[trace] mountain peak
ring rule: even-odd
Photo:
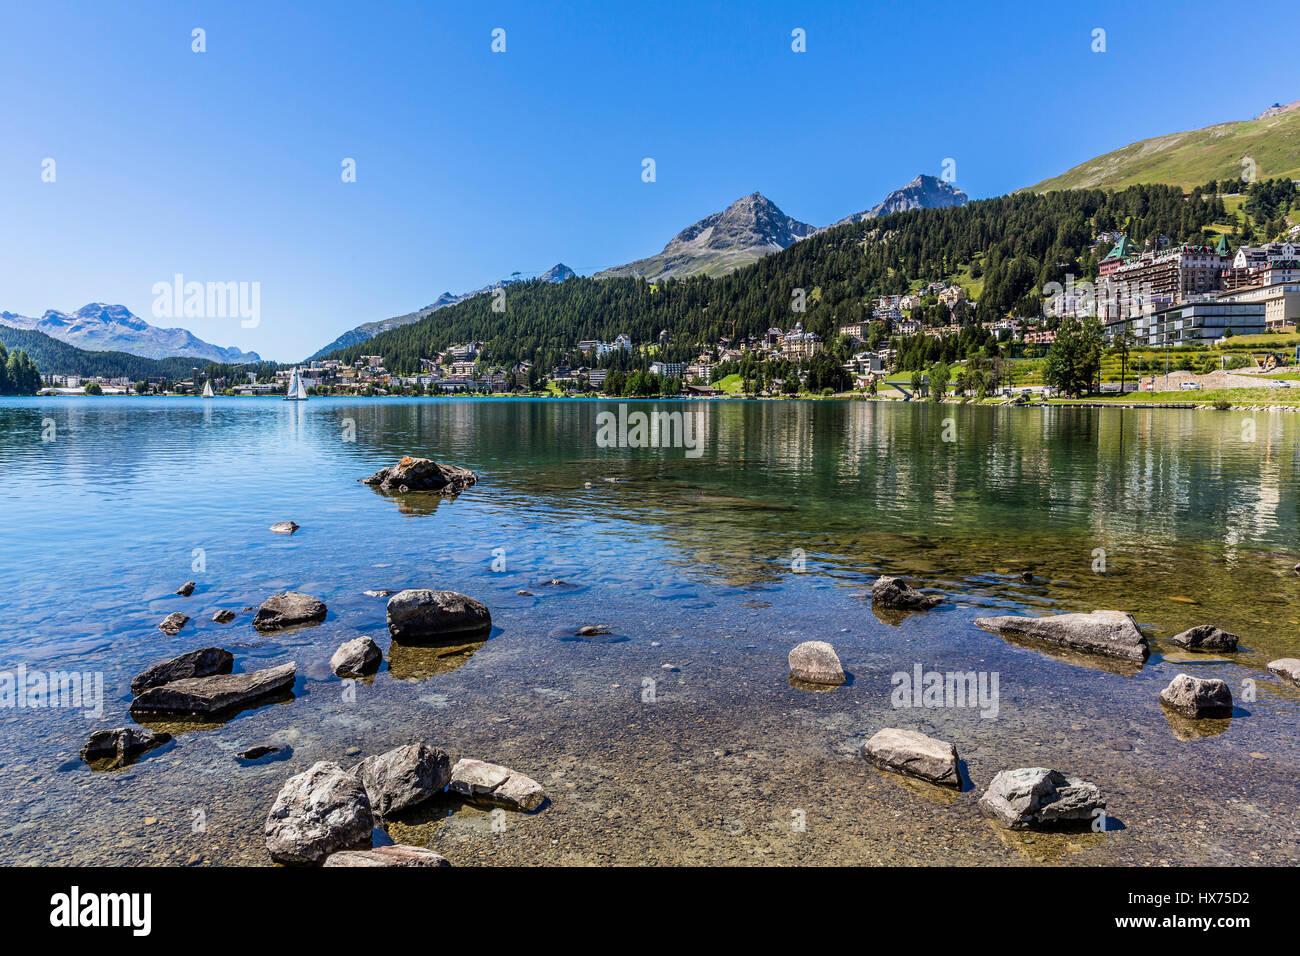
[[[939,208],[964,205],[970,200],[965,192],[940,178],[926,174],[920,174],[904,186],[888,194],[884,200],[871,209],[848,216],[833,224],[838,225],[870,219],[896,212],[927,208]]]

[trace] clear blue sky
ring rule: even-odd
[[[1264,2],[1235,12],[1219,3],[1091,3],[1057,11],[1037,5],[933,3],[567,3],[549,10],[542,4],[43,2],[0,8],[0,59],[7,73],[0,97],[0,308],[30,315],[100,301],[122,303],[151,322],[152,285],[180,272],[189,280],[260,282],[262,320],[254,330],[228,319],[177,320],[202,338],[287,361],[303,357],[351,326],[419,308],[445,290],[466,291],[515,271],[539,272],[561,260],[583,274],[656,252],[679,229],[757,188],[797,219],[821,225],[874,204],[890,189],[955,158],[958,185],[976,198],[1006,193],[1139,138],[1252,116],[1273,102],[1300,99],[1295,6]],[[206,29],[207,53],[191,53],[191,29]],[[657,160],[657,182],[641,182],[642,157]],[[1094,27],[1107,30],[1107,53],[1090,51]],[[491,53],[491,30],[506,29],[506,53]],[[357,183],[339,178],[345,156],[357,160]],[[806,30],[807,53],[791,52],[791,30]],[[41,162],[56,159],[57,182],[41,183]]]

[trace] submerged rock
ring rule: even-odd
[[[528,812],[534,810],[545,801],[545,793],[541,785],[529,777],[505,767],[473,759],[460,759],[451,770],[450,790],[470,802]]]
[[[196,581],[188,581],[176,590],[175,594],[187,597],[192,595],[196,587]]]
[[[308,623],[317,623],[325,619],[327,612],[325,604],[313,596],[301,592],[289,591],[274,595],[266,600],[258,609],[254,617],[253,626],[259,631],[273,630]]]
[[[455,639],[490,631],[491,619],[488,609],[478,601],[457,592],[420,589],[409,589],[400,592],[390,598],[387,605],[387,623],[393,639],[410,643]]]
[[[299,530],[299,526],[291,520],[273,523],[270,527],[270,530],[275,533],[282,534],[292,534]]]
[[[187,624],[190,619],[188,616],[180,612],[174,612],[166,616],[158,626],[161,631],[169,636],[175,636]]]
[[[954,745],[917,732],[892,728],[885,728],[876,733],[862,748],[863,757],[878,768],[916,778],[941,786],[961,788],[958,753]]]
[[[1294,658],[1284,658],[1270,662],[1266,665],[1270,671],[1300,685],[1300,659]]]
[[[1115,611],[1097,610],[1087,614],[1075,613],[1044,617],[1005,616],[975,619],[975,624],[983,629],[1006,636],[1037,640],[1075,650],[1141,662],[1149,655],[1148,643],[1129,613]]]
[[[1233,708],[1232,696],[1227,683],[1219,679],[1202,679],[1179,673],[1160,694],[1161,702],[1175,712],[1187,718],[1224,717],[1231,716]]]
[[[250,762],[259,760],[270,755],[282,753],[283,748],[276,745],[263,744],[259,745],[255,745],[235,754],[236,759]]]
[[[1235,634],[1229,633],[1214,625],[1205,624],[1195,626],[1169,638],[1171,643],[1191,651],[1236,651],[1239,639]]]
[[[602,625],[583,625],[576,632],[576,636],[581,637],[605,635],[612,633]]]
[[[400,844],[394,844],[374,848],[369,850],[348,850],[337,852],[329,856],[324,863],[324,867],[445,867],[451,865],[445,858],[431,849]]]
[[[930,609],[945,600],[942,595],[926,594],[912,587],[899,577],[881,576],[874,582],[871,592],[873,605],[892,610],[922,611]]]
[[[323,761],[315,764],[308,770],[289,779],[279,793],[267,817],[264,828],[265,842],[273,860],[284,863],[301,864],[316,864],[337,851],[368,847],[371,841],[373,817],[366,791],[359,778],[333,763]]]
[[[117,769],[134,762],[143,754],[170,741],[173,737],[168,733],[156,732],[143,728],[126,727],[110,730],[103,730],[94,732],[80,752],[81,759],[97,770]]]
[[[348,678],[361,677],[375,673],[379,668],[383,659],[382,651],[370,637],[362,636],[342,644],[335,652],[329,662],[331,670],[338,676]]]
[[[361,778],[374,812],[382,816],[401,811],[417,805],[444,791],[451,779],[451,764],[449,756],[444,750],[421,743],[396,748],[380,755],[368,757],[349,771]]]
[[[429,459],[405,456],[393,467],[381,469],[370,477],[357,480],[388,492],[434,492],[443,496],[454,497],[477,482],[477,474],[460,466],[439,464]]]
[[[244,708],[258,700],[291,689],[296,675],[295,663],[288,663],[250,673],[231,674],[181,679],[164,685],[149,688],[132,702],[129,713],[136,717],[179,715],[209,717]]]
[[[186,653],[148,668],[132,680],[131,687],[132,694],[137,696],[151,687],[164,685],[181,679],[231,673],[234,656],[227,650],[217,647],[208,647]]]
[[[822,641],[808,641],[798,645],[789,652],[788,659],[791,678],[813,684],[837,685],[845,683],[846,678],[839,659],[832,645]]]
[[[1046,768],[1021,768],[997,773],[978,803],[981,810],[1001,826],[1010,829],[1049,828],[1063,826],[1076,826],[1092,820],[1106,805],[1098,787],[1081,779]]]
[[[234,620],[236,616],[232,610],[226,609],[220,609],[214,613],[211,621],[218,623],[228,623]]]

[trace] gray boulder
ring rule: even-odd
[[[871,591],[873,606],[891,610],[921,611],[930,609],[943,601],[943,596],[926,594],[912,587],[899,577],[881,576],[874,583]]]
[[[94,732],[80,752],[81,759],[97,770],[117,769],[132,763],[145,753],[170,741],[172,737],[170,733],[156,732],[143,728],[126,727],[110,730],[103,730]]]
[[[445,867],[451,865],[445,858],[431,849],[400,844],[376,847],[369,850],[348,850],[337,852],[329,856],[324,863],[324,867]]]
[[[323,622],[327,613],[326,605],[315,597],[301,592],[289,591],[274,595],[266,600],[258,609],[254,617],[253,626],[259,631],[269,631],[298,625]]]
[[[182,612],[174,612],[166,616],[158,626],[161,631],[169,636],[175,636],[187,624],[190,618]]]
[[[196,587],[196,581],[188,581],[176,590],[175,594],[188,597],[192,595]]]
[[[798,645],[789,652],[788,659],[791,678],[813,684],[836,685],[843,684],[846,679],[839,659],[832,645],[822,641],[808,641]]]
[[[1160,700],[1167,707],[1186,718],[1225,717],[1231,716],[1233,708],[1232,694],[1225,681],[1218,679],[1202,679],[1179,673],[1160,694]]]
[[[469,470],[458,466],[439,464],[428,459],[405,456],[393,467],[381,469],[370,477],[357,480],[387,492],[405,493],[410,492],[433,492],[448,497],[454,497],[477,482],[477,475]]]
[[[361,677],[375,673],[379,668],[383,660],[381,650],[371,638],[363,636],[341,644],[329,661],[331,670],[338,676],[348,678]]]
[[[164,662],[151,666],[134,678],[131,684],[132,694],[138,696],[150,687],[159,686],[181,679],[231,673],[234,656],[227,650],[216,647],[208,647],[186,653]]]
[[[292,535],[300,528],[294,521],[290,520],[273,523],[270,527],[270,530],[275,533]]]
[[[368,757],[349,771],[359,777],[365,787],[373,810],[382,816],[409,809],[444,791],[451,779],[451,764],[449,756],[444,750],[421,743],[396,748],[380,755]]]
[[[546,798],[542,786],[529,777],[505,767],[472,759],[460,759],[451,770],[450,788],[452,792],[473,803],[529,812],[540,806]]]
[[[1077,777],[1044,768],[1021,768],[997,773],[978,803],[981,810],[1002,827],[1010,829],[1046,829],[1057,827],[1077,826],[1093,819],[1106,805],[1098,787]]]
[[[369,847],[372,838],[373,818],[367,794],[360,780],[334,763],[321,761],[308,770],[289,779],[279,793],[267,817],[264,828],[265,842],[273,860],[284,863],[306,865],[318,863],[337,851]]]
[[[478,601],[457,592],[419,589],[408,589],[393,595],[387,603],[387,623],[393,639],[409,643],[434,642],[484,633],[490,630],[491,618],[488,609]]]
[[[296,668],[293,662],[251,673],[229,674],[180,679],[164,685],[148,688],[131,703],[130,712],[133,717],[180,715],[211,717],[242,709],[263,698],[291,690],[296,676]]]
[[[214,613],[211,621],[218,623],[228,623],[234,620],[236,616],[232,610],[226,609],[220,609]]]
[[[1193,651],[1236,651],[1239,640],[1237,635],[1229,633],[1214,625],[1204,624],[1195,626],[1169,638],[1171,644]]]
[[[1141,662],[1149,655],[1148,643],[1130,614],[1124,612],[1099,610],[1087,614],[1075,613],[1044,617],[1005,616],[975,619],[975,624],[983,629],[1006,636],[1036,640],[1074,650]]]
[[[876,733],[864,746],[862,751],[864,758],[878,768],[916,778],[938,785],[958,788],[962,786],[958,762],[960,758],[954,745],[917,732],[892,728],[885,728]]]
[[[1269,662],[1267,666],[1270,671],[1300,685],[1300,659],[1294,658],[1284,658]]]

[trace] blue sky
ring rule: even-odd
[[[0,308],[30,315],[100,301],[121,303],[156,324],[185,326],[204,339],[287,361],[302,358],[349,327],[421,307],[443,291],[464,292],[515,271],[540,272],[560,260],[583,274],[657,252],[679,229],[757,188],[797,219],[821,225],[875,204],[885,193],[952,157],[959,185],[975,198],[1006,193],[1139,138],[1252,116],[1274,102],[1300,99],[1294,7],[1261,2],[1242,14],[1212,3],[1092,3],[1057,11],[1030,4],[878,3],[597,3],[535,4],[45,2],[0,8],[0,59],[7,71],[0,99]],[[152,286],[178,273],[190,280],[260,282],[261,322],[248,330],[235,319],[154,320]],[[191,30],[205,29],[207,53],[191,52]],[[357,182],[341,182],[342,159],[356,159]],[[1106,29],[1106,53],[1091,52],[1092,29]],[[656,160],[657,182],[641,181],[642,158]],[[794,28],[806,30],[807,53],[790,50]],[[489,48],[496,27],[506,29],[506,52]],[[45,158],[56,160],[56,182],[40,181]]]

